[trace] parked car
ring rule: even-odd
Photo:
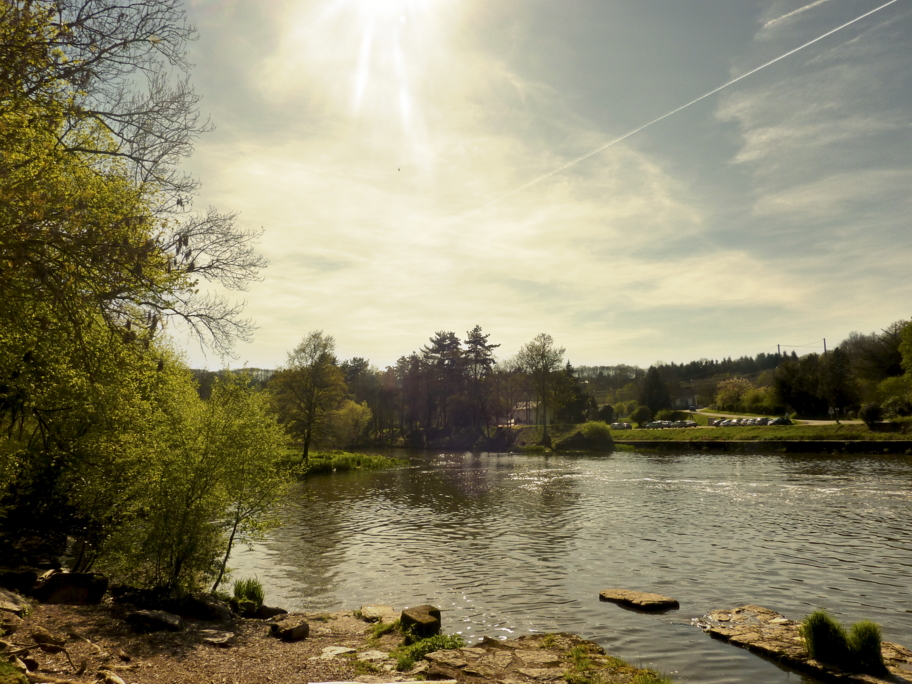
[[[631,423],[612,423],[609,427],[613,430],[627,430],[632,429]]]
[[[786,416],[782,416],[774,419],[770,421],[769,425],[791,425],[792,421]]]

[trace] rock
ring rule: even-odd
[[[21,617],[21,614],[25,612],[29,609],[29,605],[27,601],[17,594],[4,589],[0,589],[0,611],[9,612]]]
[[[64,638],[53,634],[43,627],[37,625],[30,634],[30,638],[37,644],[49,644],[55,646],[62,646],[66,643]]]
[[[427,653],[424,658],[434,664],[457,669],[465,667],[468,663],[464,656],[457,651],[453,650],[444,650]]]
[[[254,619],[265,620],[281,615],[288,614],[288,611],[284,609],[276,607],[269,607],[264,605],[260,605],[253,616]]]
[[[427,604],[404,609],[399,617],[404,631],[409,631],[421,638],[425,638],[439,634],[441,629],[441,615],[440,610],[433,606]]]
[[[607,589],[599,593],[600,600],[613,602],[618,604],[649,611],[679,608],[679,602],[675,599],[658,594],[620,589]]]
[[[372,662],[390,659],[390,654],[383,651],[373,650],[369,650],[358,653],[356,659],[362,661]]]
[[[560,665],[560,658],[556,653],[545,650],[517,650],[516,654],[526,666],[538,668],[552,668]]]
[[[143,633],[161,631],[181,631],[183,628],[183,621],[180,616],[165,611],[157,610],[143,610],[130,613],[126,616],[126,620],[136,632]]]
[[[320,659],[329,660],[333,659],[340,655],[355,653],[356,649],[348,647],[338,646],[330,646],[322,649]]]
[[[202,641],[207,644],[222,647],[227,647],[231,645],[236,635],[234,632],[211,629],[200,630],[199,634],[203,637]]]
[[[233,618],[233,614],[229,605],[211,595],[202,593],[197,593],[185,596],[179,599],[174,599],[165,603],[165,607],[171,612],[184,617],[203,621],[218,622],[230,622]]]
[[[252,618],[255,616],[258,606],[254,601],[244,599],[237,601],[236,611],[241,617],[248,618]]]
[[[79,605],[94,605],[100,603],[108,587],[108,580],[104,575],[91,573],[79,573],[53,572],[40,581],[32,591],[32,595],[43,603]]]
[[[22,623],[22,619],[15,613],[4,611],[0,611],[0,636],[13,634],[18,630]]]
[[[309,625],[306,620],[300,619],[288,619],[276,622],[270,624],[270,631],[272,635],[285,641],[297,641],[306,639],[309,634]]]
[[[359,610],[361,617],[368,622],[378,622],[393,623],[399,616],[393,607],[386,605],[363,605]]]
[[[20,569],[6,569],[0,570],[0,587],[22,594],[28,594],[34,586],[38,578],[38,573],[34,569],[28,568],[22,568]]]
[[[755,605],[746,605],[737,608],[713,611],[694,623],[712,636],[760,654],[800,671],[810,673],[815,677],[824,680],[860,684],[889,681],[893,682],[910,681],[908,675],[912,668],[912,651],[896,644],[885,641],[880,645],[884,663],[892,676],[881,679],[871,675],[847,673],[810,658],[799,632],[800,624],[770,609]]]

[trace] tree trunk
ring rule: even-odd
[[[215,593],[223,577],[233,544],[233,541],[235,537],[239,521],[235,520],[228,542],[226,552],[220,567],[218,575],[211,589],[211,593]]]

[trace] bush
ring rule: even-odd
[[[265,592],[261,584],[257,578],[246,578],[235,581],[233,585],[233,591],[235,599],[239,601],[251,601],[258,607],[262,606],[265,599]]]
[[[652,419],[652,412],[647,406],[640,406],[632,412],[629,417],[631,421],[635,422],[641,426],[648,422]]]
[[[870,428],[877,423],[881,421],[883,414],[881,407],[875,404],[866,404],[859,410],[859,418]]]
[[[611,432],[609,427],[605,422],[593,421],[588,421],[580,428],[580,432],[589,440],[594,441],[611,441]]]
[[[816,611],[805,618],[799,630],[810,656],[820,662],[837,666],[849,671],[873,674],[880,674],[886,671],[881,652],[881,635],[879,627],[870,621],[863,621],[853,624],[848,634],[837,622],[824,611]]]
[[[890,418],[902,417],[912,415],[912,402],[906,397],[893,396],[885,400],[881,405],[882,412],[885,417]]]

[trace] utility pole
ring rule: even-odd
[[[781,345],[779,344],[777,344],[777,356],[781,356]]]
[[[823,351],[825,357],[827,353],[826,345],[826,341],[824,337],[823,342]]]

